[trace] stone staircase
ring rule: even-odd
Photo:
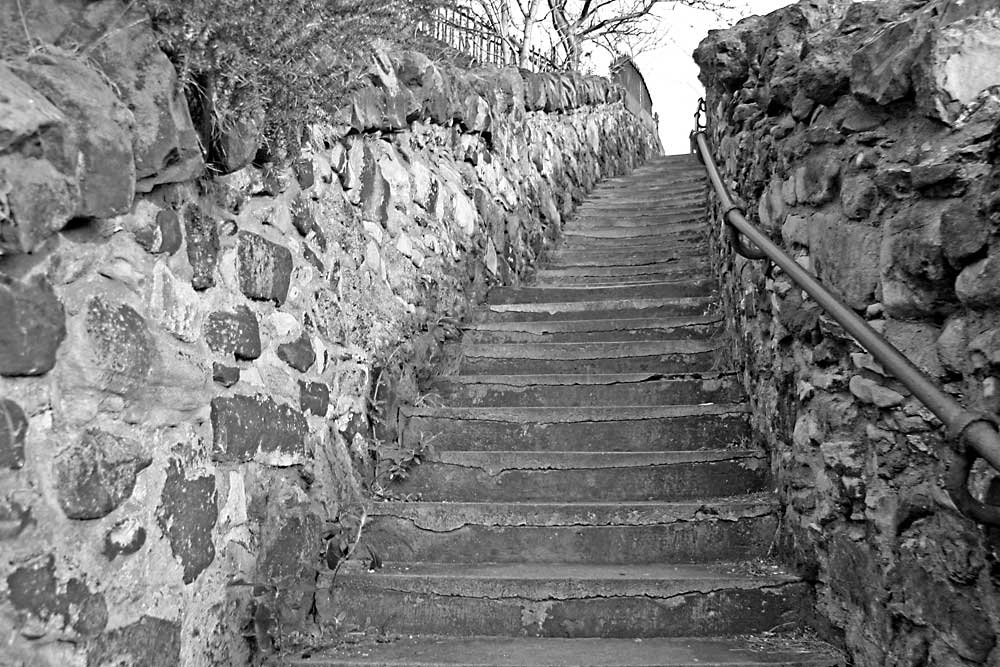
[[[363,642],[298,660],[300,666],[420,665],[827,666],[842,664],[840,657],[822,645],[780,637],[801,626],[812,607],[810,586],[766,560],[777,524],[766,459],[748,444],[747,405],[721,354],[724,335],[704,240],[705,186],[702,169],[690,156],[658,158],[627,177],[606,181],[583,206],[530,287],[496,289],[466,327],[458,374],[439,378],[430,389],[437,402],[408,411],[403,446],[433,445],[433,451],[395,490],[420,500],[377,503],[365,536],[386,562],[371,573],[361,563],[349,563],[316,599],[319,617],[403,637],[387,643]]]

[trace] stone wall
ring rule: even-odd
[[[372,390],[381,381],[392,384],[395,403],[414,398],[418,379],[468,308],[492,285],[516,283],[558,234],[563,220],[598,179],[624,172],[657,151],[655,132],[624,111],[620,91],[604,80],[493,69],[461,71],[434,64],[418,53],[377,54],[347,106],[332,111],[329,124],[308,128],[305,151],[293,164],[253,163],[255,137],[232,173],[207,172],[182,86],[145,21],[122,21],[119,0],[28,2],[25,17],[9,13],[14,3],[0,4],[0,19],[22,21],[37,45],[29,56],[0,63],[0,495],[0,652],[4,665],[237,665],[273,649],[273,641],[307,631],[316,573],[342,559],[368,502],[373,453],[379,454],[370,419],[390,414]]]
[[[724,175],[747,205],[748,217],[941,385],[968,406],[998,414],[1000,362],[1000,213],[998,151],[1000,138],[1000,11],[992,0],[889,0],[855,3],[803,1],[764,17],[751,17],[728,30],[711,33],[695,52],[706,85],[709,131]],[[784,554],[818,582],[819,621],[846,646],[858,666],[999,664],[1000,597],[997,590],[997,545],[989,533],[957,512],[941,484],[952,455],[938,421],[776,268],[731,255],[713,228],[728,313],[738,334],[734,354],[745,363],[745,380],[754,404],[756,428],[770,455],[784,510],[780,545]],[[973,484],[983,493],[993,475],[980,470]]]

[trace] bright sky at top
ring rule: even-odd
[[[697,77],[698,71],[691,54],[710,29],[728,27],[744,17],[756,14],[765,14],[792,3],[794,0],[736,0],[733,4],[735,8],[720,15],[671,3],[662,3],[657,10],[663,18],[662,27],[664,34],[660,44],[654,49],[638,55],[635,60],[649,88],[654,112],[659,114],[661,140],[666,154],[689,153],[688,135],[693,126],[693,118],[698,98],[705,94]]]

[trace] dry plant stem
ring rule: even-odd
[[[353,542],[344,557],[339,560],[333,571],[331,585],[335,584],[337,575],[345,562],[351,559],[359,545],[363,530],[367,519],[368,511],[367,507],[363,507],[361,518],[358,525],[357,533]]]

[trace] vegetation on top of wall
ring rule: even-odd
[[[178,68],[189,94],[204,140],[206,123],[211,123],[213,138],[240,126],[262,131],[265,145],[272,156],[297,152],[302,128],[329,112],[351,90],[361,68],[361,62],[371,54],[375,40],[390,39],[404,47],[420,40],[413,28],[421,15],[433,7],[440,0],[280,0],[248,3],[243,0],[140,0],[140,4],[149,12],[161,46]]]

